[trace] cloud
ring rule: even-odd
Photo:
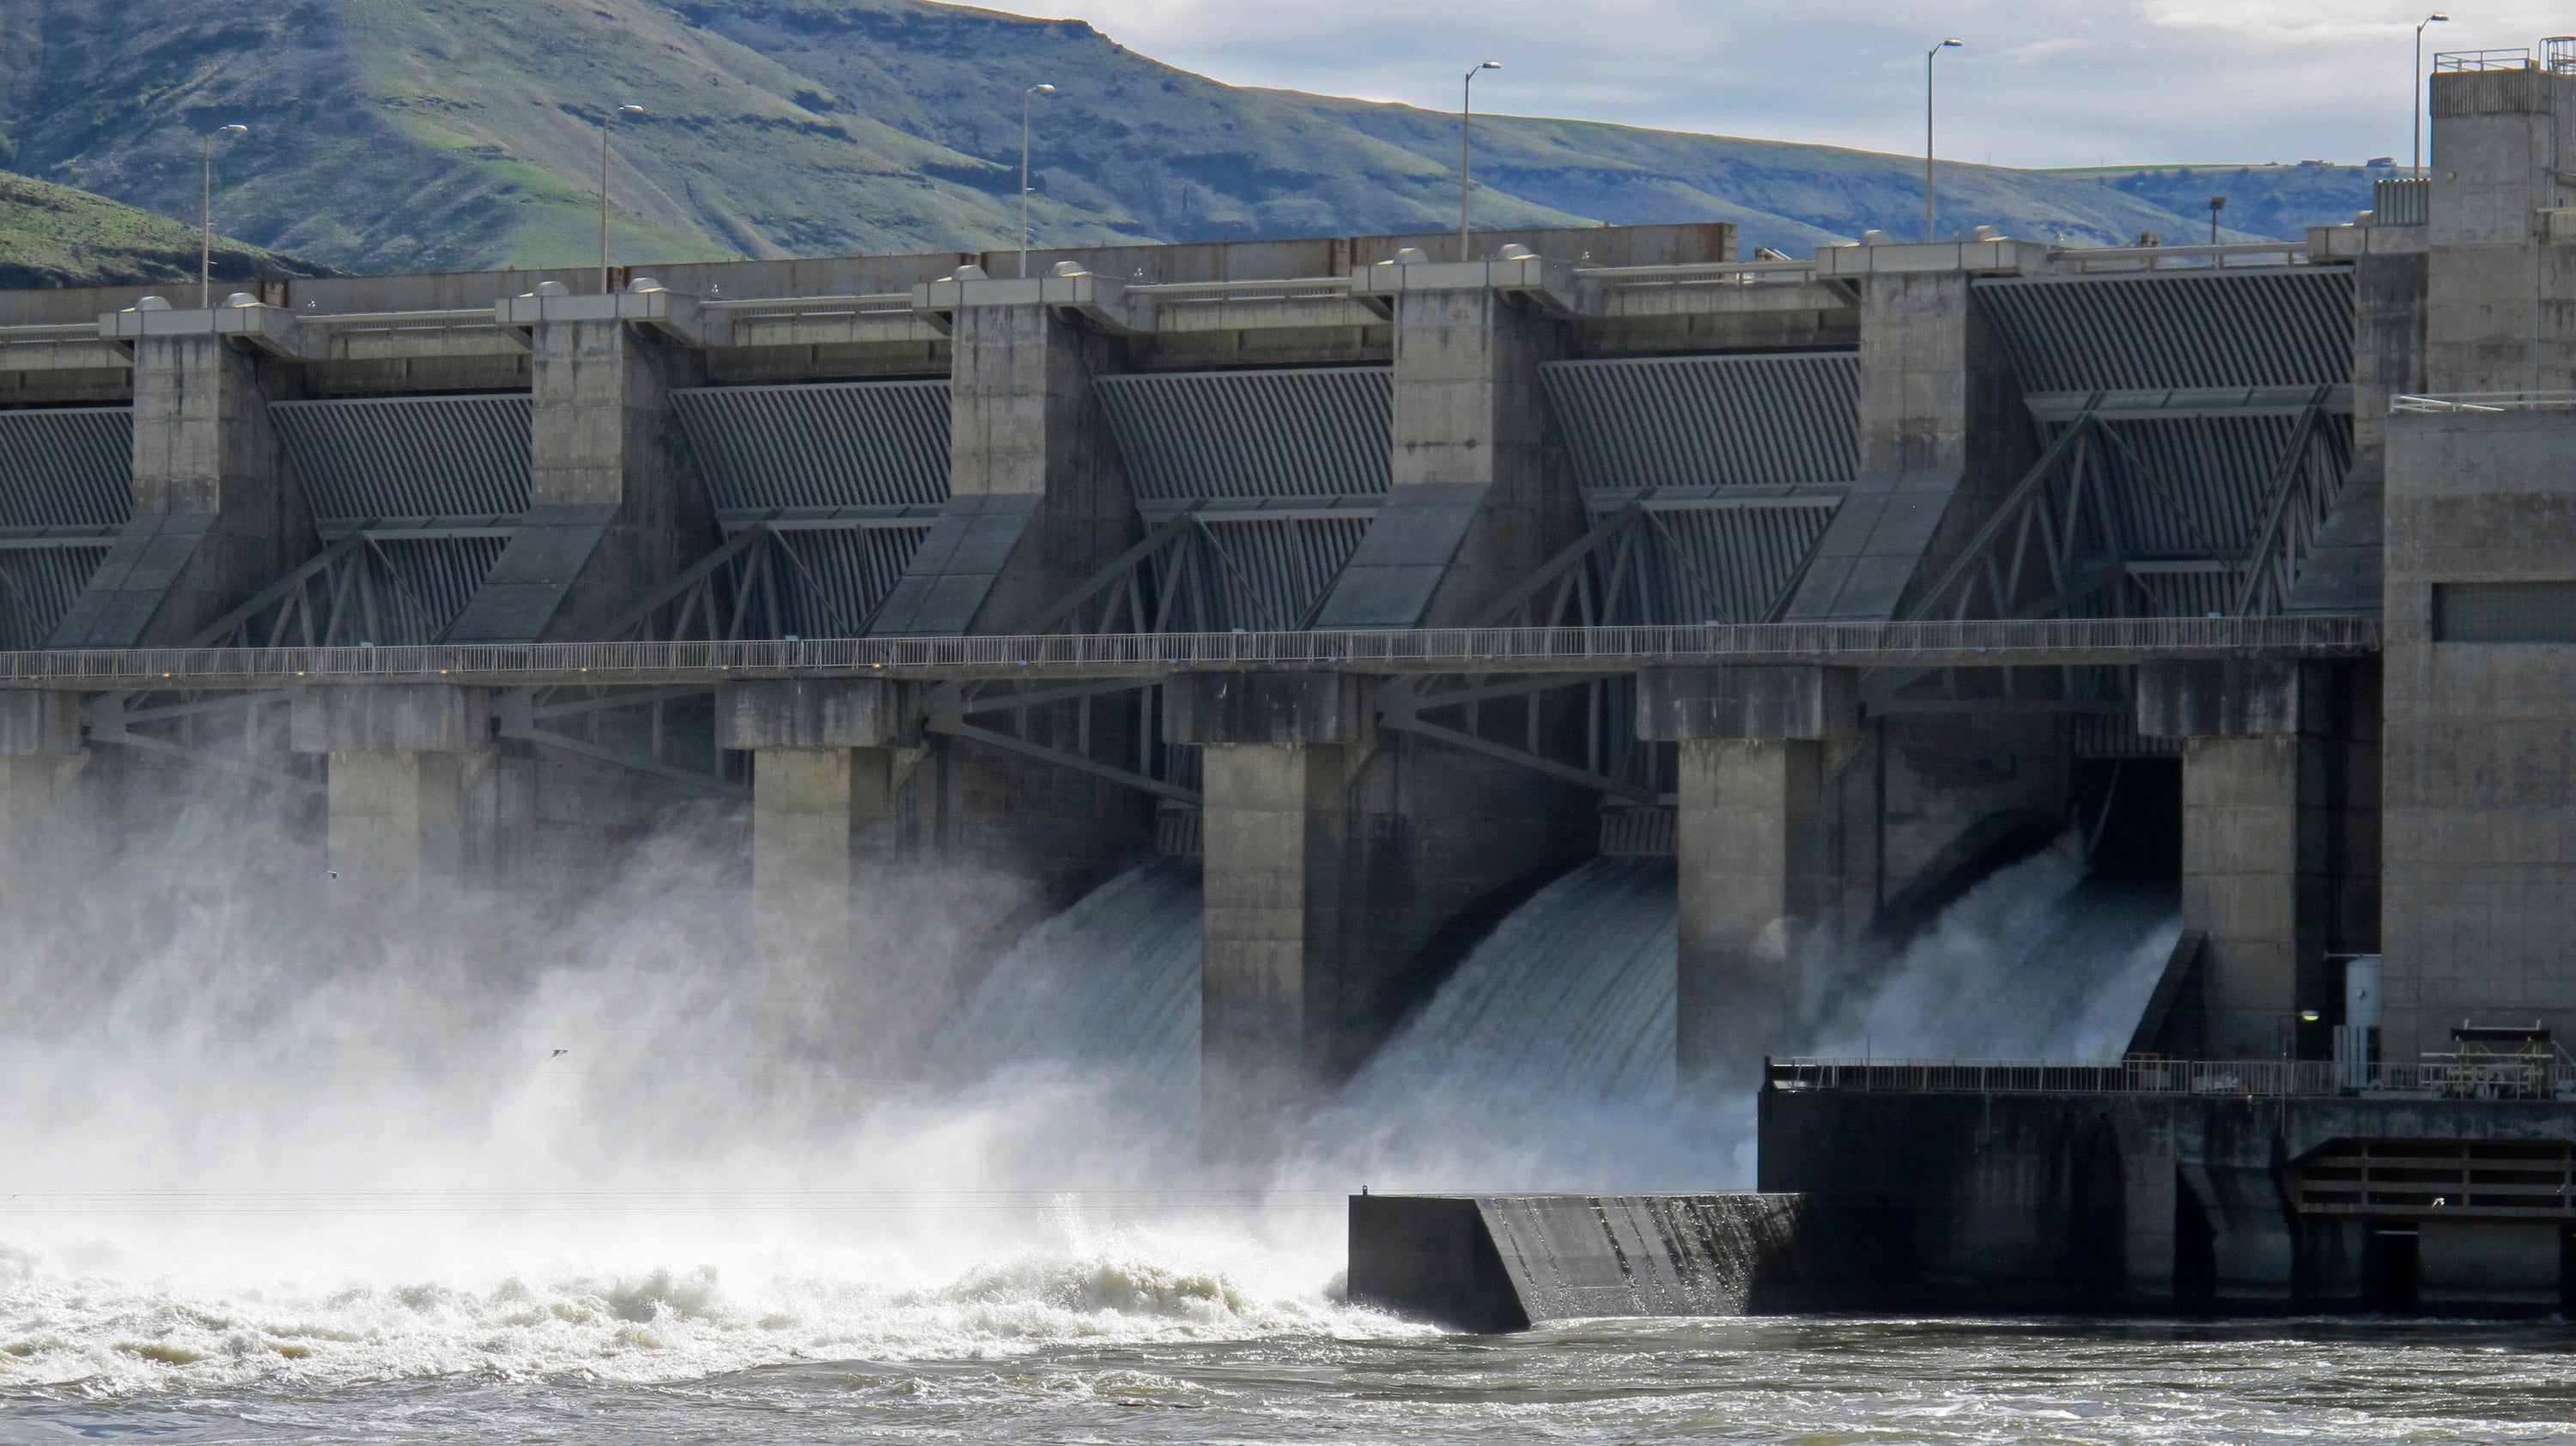
[[[1965,159],[2034,166],[2193,160],[2360,159],[2401,150],[2409,133],[2412,30],[2424,9],[2389,0],[1941,0],[1918,4],[1815,0],[1791,6],[1722,0],[1284,0],[998,0],[1005,11],[1084,19],[1141,53],[1226,81],[1453,108],[1464,67],[1494,57],[1507,69],[1477,84],[1478,108],[1908,152],[1920,147],[1924,47],[1948,34],[1968,42],[1941,60],[1943,149]],[[2509,0],[2427,33],[2430,50],[2522,45],[2568,26],[2554,5]]]

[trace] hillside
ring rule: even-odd
[[[134,285],[195,280],[199,273],[201,234],[195,227],[77,190],[0,171],[0,288]],[[218,236],[212,254],[212,274],[219,282],[325,274],[325,268]]]
[[[1037,235],[1050,244],[1442,229],[1455,223],[1455,118],[1405,107],[1222,85],[1130,52],[1079,21],[1040,21],[912,0],[163,0],[146,11],[105,0],[0,0],[0,165],[172,215],[196,208],[196,134],[235,120],[253,127],[224,157],[221,208],[236,233],[258,244],[356,271],[576,264],[595,256],[599,116],[621,102],[646,106],[614,132],[614,255],[632,261],[980,247],[1016,239],[1020,94],[1043,81],[1061,92],[1039,102]],[[1921,226],[1917,158],[1558,120],[1480,120],[1478,219],[1489,225],[1732,219],[1746,245],[1803,251],[1877,226],[1910,236]],[[1944,168],[1945,222],[2095,243],[2205,232],[2204,199],[2141,181],[1963,166]],[[2239,236],[2351,216],[2343,202],[2311,214],[2305,194],[2274,205],[2249,192],[2227,218]]]

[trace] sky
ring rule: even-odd
[[[1456,109],[1464,70],[1489,58],[1505,67],[1476,81],[1477,109],[1915,153],[1922,147],[1925,50],[1947,36],[1965,42],[1939,59],[1940,150],[1956,159],[2024,166],[2409,158],[2414,25],[2429,11],[2367,0],[2027,0],[2018,3],[1698,0],[982,0],[990,8],[1045,18],[1081,18],[1131,49],[1232,84],[1271,86]],[[2560,4],[2469,2],[2424,34],[2427,69],[2435,51],[2534,45],[2542,35],[2576,30],[2576,15]]]

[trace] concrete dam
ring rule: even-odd
[[[1942,1301],[2279,1306],[2364,1299],[2537,1302],[2570,1255],[2576,977],[2560,942],[2576,682],[2576,546],[2563,463],[2576,432],[2576,208],[2549,157],[2576,121],[2576,75],[2500,64],[2436,77],[2432,174],[2381,181],[2374,211],[2290,243],[2073,250],[1993,232],[1744,261],[1725,224],[670,265],[639,269],[302,279],[205,299],[175,289],[0,292],[0,910],[28,919],[68,906],[118,845],[222,787],[309,849],[334,947],[391,966],[484,899],[569,909],[684,818],[718,841],[743,993],[774,995],[795,1051],[861,1056],[885,1079],[967,1081],[1041,1061],[1118,1065],[1125,1109],[1162,1112],[1217,1170],[1332,1169],[1326,1141],[1413,1118],[1420,1134],[1521,1130],[1622,1187],[1700,1188],[1753,1161],[1597,1150],[1600,1120],[1758,1113],[1761,1188],[1820,1203],[1760,1220],[1870,1218],[1876,1255]]]

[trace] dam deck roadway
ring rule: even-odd
[[[1378,675],[1619,674],[1645,667],[1802,664],[1854,668],[2117,666],[2169,661],[2343,659],[2372,656],[2379,650],[2379,619],[2365,615],[2296,615],[2246,618],[2081,619],[1574,628],[1514,628],[650,642],[364,647],[75,650],[0,653],[0,687],[90,691],[222,690],[327,684],[418,683],[499,686],[675,685],[784,679],[1152,679],[1203,671],[1332,672]]]

